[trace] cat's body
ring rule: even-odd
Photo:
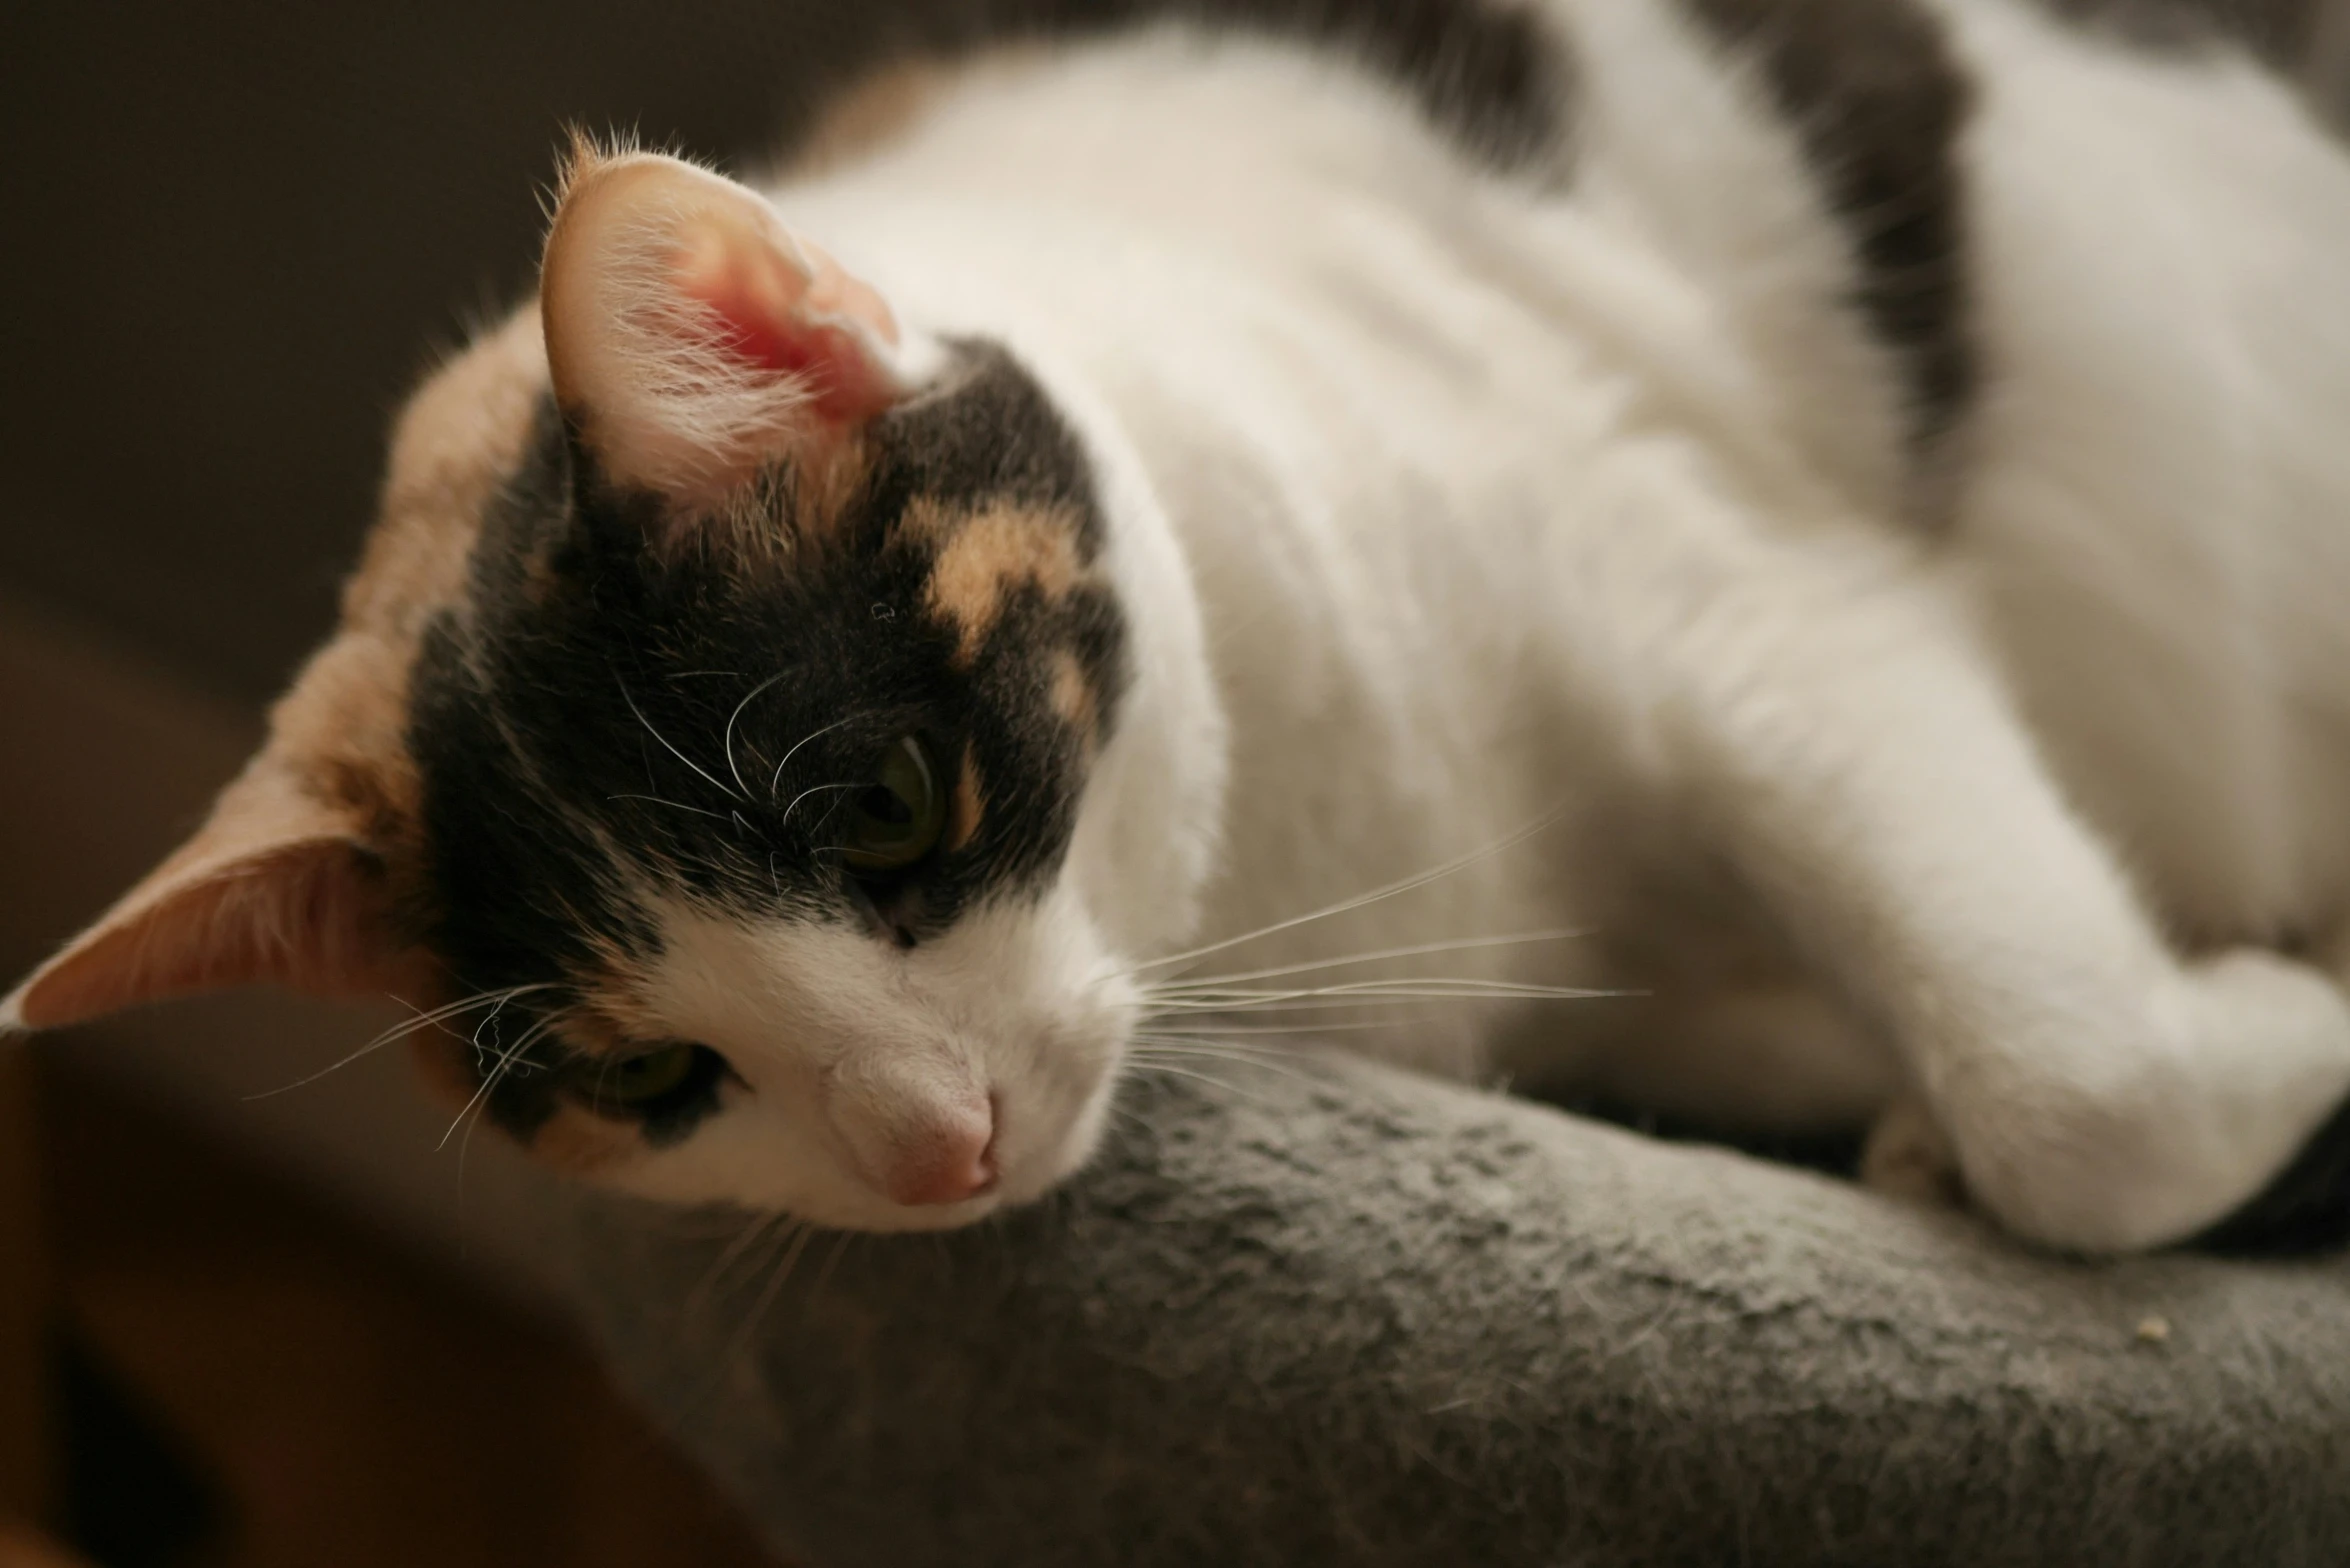
[[[2106,1250],[2179,1240],[2242,1207],[2350,1094],[2350,1007],[2316,968],[2247,951],[2341,936],[2350,893],[2350,163],[2273,78],[2224,48],[2150,54],[2016,0],[1559,0],[1532,8],[1459,0],[1434,24],[1437,55],[1170,28],[895,80],[846,117],[854,143],[762,193],[850,282],[709,178],[650,160],[588,161],[567,193],[547,264],[556,428],[535,309],[451,368],[411,411],[345,631],[290,698],[255,778],[362,824],[201,846],[18,995],[30,1023],[254,973],[350,983],[408,947],[532,1020],[577,1064],[679,1038],[716,1050],[635,1139],[560,1063],[530,1092],[510,1033],[459,1064],[510,1131],[639,1189],[885,1227],[957,1222],[1044,1189],[1089,1150],[1129,1043],[1334,1024],[1339,1042],[1457,1075],[1520,1074],[1737,1128],[1888,1127],[1956,1166],[1985,1208],[2036,1240]],[[836,772],[911,726],[957,785],[915,870],[843,876],[809,832],[833,775],[796,772],[877,704],[893,713]],[[318,836],[361,843],[374,893],[304,863],[293,908],[364,904],[326,958],[127,960],[179,941],[189,887],[257,886]],[[665,362],[665,337],[709,316],[745,363]],[[1296,921],[1435,870],[1407,891]]]

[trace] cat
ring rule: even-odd
[[[274,709],[268,740],[191,840],[7,999],[0,1024],[30,1030],[250,981],[410,998],[435,1079],[549,1164],[632,1192],[881,1231],[959,1226],[1048,1192],[1088,1160],[1127,1072],[1201,1070],[1323,1041],[1454,1077],[1518,1078],[1753,1131],[1871,1130],[1867,1172],[1886,1187],[1962,1196],[2027,1243],[2094,1254],[2162,1247],[2242,1221],[2331,1145],[2350,1089],[2350,614],[2350,161],[2271,70],[2218,33],[2143,35],[2056,0],[1416,0],[1380,6],[1234,5],[1057,34],[1022,27],[876,73],[781,175],[749,185],[669,154],[580,141],[559,181],[536,297],[437,371],[398,421],[380,515],[333,632]]]

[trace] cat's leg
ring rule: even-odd
[[[1897,1067],[1875,1039],[1816,987],[1794,983],[1755,986],[1721,994],[1676,995],[1671,987],[1625,978],[1625,995],[1579,1002],[1565,1040],[1555,1019],[1498,1066],[1536,1089],[1655,1113],[1723,1136],[1799,1137],[1840,1135],[1867,1125],[1902,1087]]]
[[[2350,1004],[2316,969],[2254,952],[2189,963],[2173,956],[2112,857],[2064,801],[1990,664],[1923,568],[1865,537],[1767,535],[1679,474],[1666,473],[1633,525],[1563,544],[1582,623],[1573,635],[1609,639],[1582,656],[1609,662],[1630,749],[1681,795],[1823,974],[1890,1036],[1977,1202],[2018,1233],[2051,1245],[2102,1252],[2158,1245],[2193,1235],[2256,1195],[2350,1091]]]

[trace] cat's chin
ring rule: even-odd
[[[998,1189],[961,1203],[912,1207],[894,1204],[877,1196],[868,1203],[845,1205],[833,1212],[810,1212],[830,1205],[794,1206],[793,1216],[823,1229],[874,1234],[911,1234],[952,1230],[974,1225],[1002,1211],[1008,1204]]]

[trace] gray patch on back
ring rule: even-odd
[[[2295,71],[2305,62],[2324,0],[2034,0],[2040,7],[2069,21],[2105,32],[2150,49],[2175,50],[2203,48],[2218,44],[2238,44],[2277,69]]]
[[[847,54],[865,68],[844,73],[845,86],[885,63],[966,56],[991,46],[1100,36],[1155,24],[1187,24],[1209,33],[1253,33],[1318,47],[1402,88],[1434,128],[1478,162],[1510,171],[1549,165],[1567,141],[1574,70],[1565,46],[1533,0],[1124,0],[915,0],[896,6],[866,8],[877,15],[873,31]]]
[[[1959,147],[1973,103],[1973,87],[1938,15],[1921,0],[1681,0],[1729,54],[1750,60],[1798,138],[1824,200],[1844,230],[1858,276],[1854,302],[1873,336],[1896,357],[1905,384],[1911,436],[1922,457],[1963,419],[1981,377],[1972,326],[1965,187]]]

